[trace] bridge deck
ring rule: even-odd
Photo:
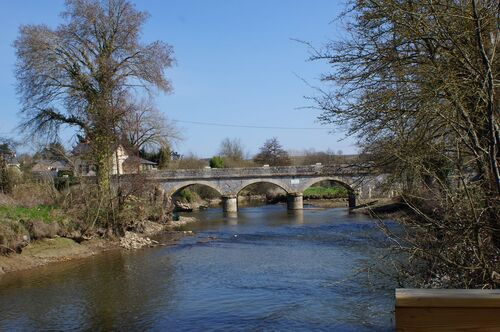
[[[229,178],[233,179],[238,178],[289,177],[298,176],[305,177],[338,176],[360,176],[374,174],[367,168],[354,168],[348,165],[312,165],[310,166],[290,166],[268,167],[229,168],[184,169],[176,170],[167,170],[150,173],[148,177],[155,180],[163,180],[174,179],[178,180],[189,179],[225,179]]]

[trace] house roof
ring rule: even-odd
[[[90,153],[90,146],[88,143],[84,143],[80,142],[73,148],[71,152],[74,156],[87,154]]]
[[[66,163],[66,162],[58,160],[55,161],[51,160],[38,160],[32,168],[32,171],[37,172],[45,172],[50,170],[51,169],[67,170],[69,168]]]

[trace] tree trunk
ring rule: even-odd
[[[97,184],[99,195],[104,198],[109,197],[111,190],[110,178],[112,171],[112,162],[113,154],[111,146],[112,146],[112,140],[106,137],[102,136],[98,136],[91,139],[92,150],[94,157],[95,163],[97,168],[96,171]]]
[[[111,167],[109,157],[105,154],[101,154],[97,160],[97,182],[99,193],[102,195],[108,195],[110,192],[110,179]]]

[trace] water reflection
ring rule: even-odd
[[[54,330],[79,328],[93,330],[97,329],[112,330],[124,326],[147,327],[151,315],[157,310],[168,310],[175,298],[175,291],[171,259],[168,255],[156,256],[154,265],[141,259],[142,253],[126,253],[114,252],[101,255],[91,259],[53,265],[41,268],[34,272],[28,271],[7,275],[2,278],[0,285],[0,330],[18,329],[23,330],[38,330],[43,329]]]
[[[304,224],[304,210],[300,209],[301,210],[289,210],[287,211],[289,218],[290,216],[291,224],[297,225],[301,225]]]
[[[230,212],[224,212],[225,219],[229,225],[237,225],[238,223],[238,212],[232,211]]]
[[[298,225],[304,224],[304,210],[300,209],[301,210],[289,210],[279,211],[280,213],[276,214],[278,223],[273,225],[285,224]],[[254,217],[250,209],[259,209],[254,207],[248,208],[248,207],[243,209],[243,211],[237,212],[232,212],[224,211],[223,214],[224,222],[229,225],[238,225],[238,220],[242,218],[242,221],[248,221]]]
[[[197,233],[173,247],[162,247],[129,252],[109,252],[89,259],[54,265],[36,270],[7,275],[0,278],[0,330],[173,330],[177,331],[266,330],[340,330],[367,331],[392,329],[392,282],[360,271],[367,262],[378,262],[377,257],[386,250],[384,239],[370,220],[363,216],[349,215],[346,209],[288,211],[282,205],[243,208],[236,214],[225,214],[219,209],[212,209],[194,214],[201,222],[185,226]]]

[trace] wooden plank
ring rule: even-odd
[[[437,289],[396,289],[396,296],[395,321],[397,331],[500,331],[500,290],[463,290],[451,289],[447,290]]]
[[[446,331],[500,331],[500,308],[447,308],[401,307],[396,309],[395,319],[396,327],[396,331],[412,332],[423,331],[437,331],[441,332]]]
[[[461,289],[396,289],[396,307],[483,307],[500,308],[500,290]]]

